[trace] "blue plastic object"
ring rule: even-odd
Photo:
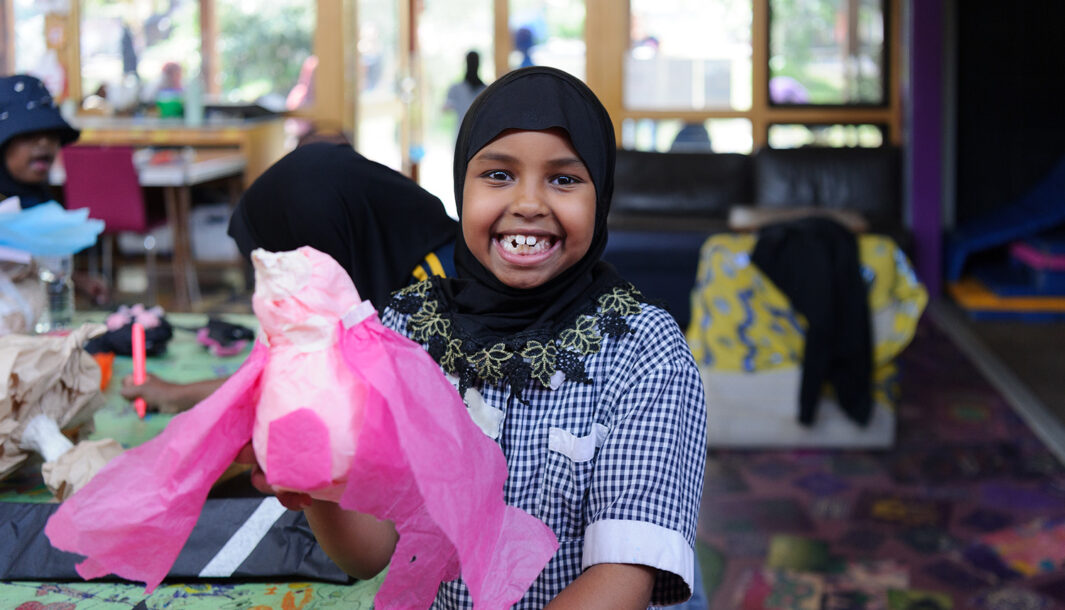
[[[26,251],[33,255],[68,255],[73,254],[95,244],[104,227],[103,221],[88,218],[88,209],[66,210],[56,202],[52,201],[16,212],[4,214],[0,214],[0,245]]]
[[[995,210],[959,228],[950,239],[947,248],[947,281],[957,281],[962,275],[965,262],[970,254],[1009,243],[1015,240],[1032,236],[1065,222],[1065,157],[1063,157],[1045,178],[1030,191],[1014,203]]]

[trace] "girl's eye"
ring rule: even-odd
[[[482,174],[483,177],[494,181],[507,181],[510,177],[509,173],[505,171],[501,170],[491,170]]]
[[[552,181],[553,183],[560,186],[569,186],[578,184],[582,182],[579,178],[573,176],[567,175],[562,175],[555,177]]]

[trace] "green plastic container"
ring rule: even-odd
[[[161,97],[157,100],[156,104],[160,118],[180,118],[184,115],[183,101],[181,97],[175,95],[173,96]]]

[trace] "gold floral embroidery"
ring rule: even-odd
[[[497,383],[502,379],[503,373],[503,366],[510,358],[515,357],[513,353],[507,350],[506,346],[502,343],[498,343],[486,349],[479,350],[471,356],[469,362],[476,370],[480,378],[490,383]]]
[[[631,290],[627,290],[616,286],[612,291],[601,296],[599,300],[600,307],[604,313],[615,313],[621,316],[625,316],[637,314],[641,311],[640,303],[633,295]]]
[[[430,351],[445,370],[460,377],[462,386],[469,382],[469,374],[489,383],[506,382],[519,389],[532,377],[545,387],[550,387],[552,377],[559,371],[565,373],[566,379],[588,382],[581,357],[597,353],[602,348],[603,336],[601,331],[619,337],[629,330],[623,318],[641,312],[642,295],[630,285],[616,287],[598,298],[594,314],[584,314],[577,317],[570,328],[562,330],[553,340],[540,337],[527,339],[524,344],[512,347],[502,342],[467,353],[463,349],[464,339],[453,335],[454,330],[449,318],[439,312],[437,302],[430,293],[431,279],[403,288],[393,296],[392,306],[401,312],[409,314],[407,328],[413,340],[430,346]]]
[[[531,376],[539,381],[544,387],[549,387],[551,378],[555,370],[557,347],[552,343],[545,343],[535,340],[530,340],[519,354],[530,363],[532,367]]]
[[[396,296],[405,297],[417,296],[422,297],[426,296],[429,286],[429,282],[423,281],[405,287],[399,290],[395,294]]]
[[[447,340],[445,351],[440,361],[441,366],[443,366],[445,370],[454,371],[458,369],[458,360],[464,356],[461,350],[461,340],[452,337]]]
[[[436,310],[438,304],[434,301],[426,300],[418,312],[412,315],[409,325],[412,339],[419,342],[427,342],[435,335],[446,337],[450,334],[450,321],[439,315]]]
[[[601,346],[601,338],[596,327],[597,317],[585,315],[577,319],[574,327],[563,331],[559,336],[560,347],[569,348],[581,354],[586,355],[598,352]]]

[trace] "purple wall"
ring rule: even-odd
[[[918,275],[927,288],[932,299],[940,295],[942,278],[943,140],[943,49],[944,29],[942,0],[915,0],[909,3],[909,115],[910,121],[908,147],[909,196],[914,237],[914,261]]]

